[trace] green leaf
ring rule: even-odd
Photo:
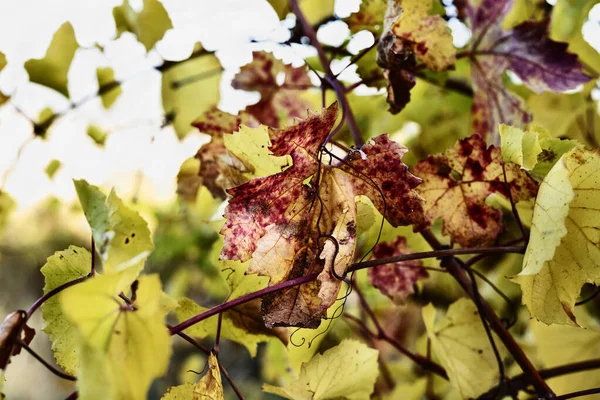
[[[161,93],[163,108],[167,114],[174,113],[175,117],[173,124],[178,137],[183,137],[193,129],[191,124],[202,114],[215,106],[219,102],[221,73],[222,69],[220,62],[214,55],[205,51],[198,45],[189,59],[174,66],[163,72]]]
[[[534,209],[530,239],[525,255],[522,272],[512,280],[519,284],[523,293],[523,302],[528,308],[532,317],[545,323],[578,324],[572,310],[584,283],[600,284],[600,198],[597,194],[600,190],[600,154],[596,151],[590,151],[576,148],[562,156],[546,176],[541,184]]]
[[[89,125],[86,132],[87,136],[91,138],[96,144],[102,147],[105,145],[106,140],[108,136],[108,133],[97,126],[92,124],[93,125]]]
[[[89,184],[83,180],[75,180],[75,187],[82,207],[92,231],[98,253],[103,263],[103,273],[111,274],[126,270],[131,271],[133,277],[132,282],[143,267],[145,260],[153,249],[151,235],[146,222],[137,212],[125,206],[113,190],[107,197],[95,186]]]
[[[57,171],[59,170],[62,165],[62,164],[59,160],[55,159],[52,159],[47,165],[45,169],[45,172],[49,179],[52,179]]]
[[[436,321],[436,309],[431,303],[422,309],[423,318],[428,336],[431,341],[434,352],[447,372],[452,385],[463,398],[475,398],[497,384],[499,378],[498,365],[475,304],[468,299],[463,298],[451,304],[444,319]],[[506,353],[496,336],[495,340],[502,355]]]
[[[17,209],[17,205],[14,199],[7,192],[0,190],[0,230],[2,230],[7,224],[11,214]]]
[[[140,277],[137,298],[131,307],[125,304],[118,298],[119,291],[123,290],[123,273],[104,276],[99,276],[64,291],[60,296],[61,304],[67,317],[76,327],[80,336],[79,343],[80,365],[78,376],[78,386],[79,398],[83,400],[109,399],[116,400],[145,400],[152,380],[165,374],[171,354],[171,339],[164,322],[165,311],[161,306],[162,291],[160,281],[157,275],[151,275]]]
[[[49,335],[52,342],[52,347],[57,364],[66,372],[71,375],[76,375],[79,363],[77,352],[77,330],[66,317],[59,301],[59,296],[53,296],[42,304],[42,317],[45,323],[43,330]],[[71,245],[67,250],[61,251],[48,258],[46,264],[40,269],[45,279],[44,294],[66,283],[82,277],[88,275],[91,269],[91,254],[85,249]]]
[[[146,49],[146,51],[150,51],[158,41],[162,39],[166,31],[173,28],[171,20],[167,12],[159,0],[143,0],[143,10],[137,13],[131,7],[128,0],[124,0],[123,5],[113,8],[113,16],[117,30],[117,37],[126,32],[130,32],[136,36]]]
[[[25,68],[29,75],[30,81],[54,89],[68,98],[69,97],[68,82],[68,72],[76,51],[79,46],[76,40],[74,31],[71,23],[65,22],[55,33],[43,59],[32,59],[25,62]]]
[[[115,76],[113,68],[108,67],[104,67],[102,68],[97,68],[96,73],[99,89],[103,106],[107,109],[110,108],[121,94],[122,90],[121,86],[119,82],[115,80]]]
[[[334,8],[334,0],[298,0],[299,6],[307,20],[311,24],[317,24],[333,14]],[[288,14],[291,13],[288,0],[268,0],[269,3],[275,11],[280,19],[285,19]]]
[[[218,361],[215,355],[211,353],[208,360],[209,370],[201,380],[195,384],[185,383],[187,384],[169,388],[168,393],[161,398],[161,400],[194,400],[198,399],[219,400],[223,400],[224,398],[223,388]]]
[[[339,345],[313,357],[309,362],[302,365],[299,379],[285,387],[277,387],[265,384],[263,390],[269,393],[276,394],[287,399],[300,400],[340,399],[357,400],[368,400],[373,392],[378,373],[378,351],[370,348],[360,342],[352,340],[343,340]]]

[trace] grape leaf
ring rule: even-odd
[[[275,58],[269,53],[262,51],[253,53],[253,58],[250,63],[242,67],[240,71],[233,79],[231,84],[235,89],[260,92],[261,98],[259,102],[246,108],[246,112],[254,117],[261,123],[273,127],[279,127],[292,121],[293,118],[300,118],[305,115],[307,110],[312,107],[312,102],[302,96],[302,90],[311,88],[312,84],[305,68],[288,65]]]
[[[132,32],[149,52],[161,38],[162,39],[166,31],[173,28],[171,20],[167,12],[159,0],[143,0],[143,9],[138,13],[130,6],[128,0],[124,0],[122,5],[113,8],[113,16],[117,31],[117,39],[123,32]]]
[[[569,140],[562,140],[550,137],[547,131],[540,129],[536,131],[524,131],[518,128],[500,125],[499,131],[501,139],[501,146],[503,162],[512,162],[519,165],[524,169],[530,171],[534,174],[542,177],[546,175],[562,155],[578,145],[577,142]]]
[[[354,34],[366,29],[376,35],[381,34],[383,29],[383,20],[387,7],[386,1],[382,0],[362,0],[359,10],[353,13],[348,17],[344,19],[350,30]]]
[[[162,102],[165,113],[175,115],[173,123],[176,132],[179,137],[183,137],[193,129],[191,125],[198,116],[215,107],[219,101],[220,95],[219,87],[222,73],[222,67],[217,57],[203,49],[201,45],[197,44],[189,58],[185,61],[172,65],[162,73],[162,83],[161,90]]]
[[[104,108],[109,109],[121,94],[122,90],[121,86],[119,82],[115,80],[115,76],[113,68],[108,67],[104,67],[102,68],[96,68],[96,74],[99,88],[99,92],[101,95],[101,100]]]
[[[473,35],[472,50],[475,56],[471,56],[474,92],[473,123],[475,132],[488,137],[492,144],[500,144],[496,129],[499,123],[503,123],[520,127],[530,122],[531,117],[525,109],[522,99],[505,88],[502,81],[502,75],[507,70],[512,70],[523,82],[529,88],[537,93],[544,91],[560,92],[571,89],[589,81],[590,77],[584,73],[576,55],[568,53],[566,44],[552,41],[548,36],[548,21],[525,21],[509,31],[502,31],[502,21],[512,7],[512,0],[482,0],[478,5],[472,0],[463,3],[467,26],[471,27]]]
[[[76,40],[74,31],[71,23],[65,22],[54,34],[51,42],[43,59],[32,59],[27,61],[24,65],[29,77],[30,81],[54,89],[68,98],[69,97],[68,82],[68,72],[76,51],[79,46]]]
[[[431,303],[422,309],[423,320],[434,352],[447,372],[452,386],[458,391],[462,398],[475,398],[497,384],[499,376],[498,365],[475,304],[469,299],[462,298],[451,304],[444,319],[436,321],[436,309]],[[495,336],[495,340],[502,358],[508,353]]]
[[[333,14],[334,10],[334,0],[298,0],[299,6],[307,20],[311,24],[317,24]],[[290,12],[289,3],[287,0],[267,0],[282,21]]]
[[[218,400],[224,400],[223,388],[218,361],[215,355],[211,352],[208,359],[208,372],[195,384],[185,383],[187,384],[169,388],[167,393],[160,400],[195,400],[199,399]]]
[[[252,357],[256,357],[257,347],[258,343],[267,341],[275,337],[279,337],[284,343],[287,343],[287,330],[283,330],[279,328],[270,329],[265,327],[260,316],[260,302],[249,302],[223,313],[221,332],[221,337],[234,341],[244,346],[248,351]],[[186,329],[185,332],[193,337],[203,338],[216,335],[218,319],[216,315],[194,325]],[[207,310],[208,309],[196,304],[193,300],[186,298],[182,298],[179,302],[178,306],[175,311],[178,319],[180,322],[190,318]]]
[[[79,364],[77,353],[77,330],[67,318],[64,313],[58,296],[53,296],[42,304],[42,317],[45,323],[43,330],[49,335],[52,342],[52,348],[57,364],[66,372],[71,375],[76,375]],[[45,279],[44,294],[66,283],[82,277],[88,275],[91,269],[91,254],[85,249],[71,245],[67,250],[61,251],[48,258],[46,264],[40,269]]]
[[[132,271],[133,281],[144,265],[145,260],[153,249],[151,235],[146,222],[139,214],[126,206],[117,196],[113,189],[107,198],[96,186],[88,184],[85,180],[75,180],[74,184],[82,207],[92,231],[96,246],[96,250],[102,261],[104,274],[111,274],[126,270]]]
[[[130,305],[123,303],[117,295],[124,289],[122,273],[110,275],[97,276],[81,284],[71,287],[60,294],[60,302],[66,316],[77,329],[80,335],[79,346],[80,366],[78,376],[78,384],[79,398],[84,400],[99,399],[130,400],[145,399],[152,380],[166,373],[171,353],[171,338],[163,322],[166,311],[161,305],[162,294],[160,281],[157,275],[149,275],[139,278],[135,301]]]
[[[285,387],[276,387],[267,384],[263,385],[263,391],[281,396],[288,399],[299,400],[316,400],[335,399],[358,400],[369,400],[374,389],[374,385],[378,375],[378,351],[354,340],[343,340],[340,344],[324,352],[313,357],[309,362],[302,365],[299,379]]]
[[[421,212],[422,200],[412,189],[421,181],[411,175],[401,159],[408,149],[389,140],[387,135],[379,136],[348,156],[343,164],[335,165],[321,164],[320,144],[326,139],[337,117],[337,102],[323,111],[282,130],[270,129],[271,150],[275,156],[290,155],[294,164],[281,173],[253,180],[227,191],[232,197],[225,211],[226,222],[220,233],[225,236],[221,258],[227,260],[251,261],[247,272],[271,277],[270,285],[318,272],[319,279],[263,298],[262,309],[267,326],[281,325],[290,326],[316,327],[327,309],[334,302],[341,283],[332,273],[332,267],[339,276],[353,260],[356,235],[356,195],[367,195],[393,225],[421,224],[423,216]]]
[[[486,199],[491,193],[498,193],[516,202],[534,198],[539,185],[514,163],[503,164],[500,149],[493,146],[487,148],[483,139],[477,134],[459,141],[454,147],[449,149],[443,154],[432,155],[417,164],[412,171],[425,181],[416,189],[426,200],[424,208],[427,219],[431,224],[440,217],[443,221],[443,233],[451,236],[452,240],[465,247],[487,246],[493,243],[502,229],[502,213],[485,203]]]
[[[382,265],[371,268],[368,271],[369,282],[397,304],[403,304],[408,296],[414,292],[413,286],[417,280],[425,278],[429,275],[422,267],[422,262],[419,260],[408,261]],[[412,253],[412,251],[408,246],[404,237],[398,236],[394,241],[379,243],[373,250],[373,255],[372,259],[378,259]]]
[[[383,33],[378,45],[377,63],[383,70],[383,74],[388,83],[388,102],[391,112],[395,114],[401,111],[410,100],[410,91],[415,85],[415,78],[414,73],[417,61],[422,63],[428,68],[434,71],[442,71],[454,66],[456,59],[451,33],[444,20],[438,15],[429,15],[429,11],[432,7],[433,0],[404,0],[400,2],[390,0],[384,19]]]
[[[523,293],[523,302],[528,308],[532,317],[546,323],[577,324],[573,307],[584,283],[600,284],[600,216],[597,192],[600,191],[600,154],[596,151],[589,151],[576,148],[562,156],[542,181],[534,210],[530,238],[523,263],[523,270],[512,280],[520,285]]]

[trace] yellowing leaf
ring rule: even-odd
[[[58,296],[53,296],[42,304],[42,317],[45,323],[44,330],[50,337],[55,358],[58,365],[70,375],[76,375],[79,364],[77,353],[77,330],[67,318],[64,313]],[[66,283],[88,275],[91,269],[91,254],[85,249],[71,245],[67,250],[57,252],[47,260],[46,264],[40,269],[45,279],[44,294]]]
[[[523,302],[528,308],[533,317],[545,323],[577,324],[573,308],[582,286],[586,283],[600,284],[600,208],[598,192],[600,191],[600,154],[596,151],[589,151],[576,148],[565,154],[552,168],[541,184],[534,209],[530,239],[527,248],[521,273],[512,280],[520,285],[523,293]]]
[[[309,23],[316,24],[333,14],[334,8],[334,0],[298,0],[299,6]],[[284,19],[291,12],[289,8],[289,2],[286,0],[268,0],[269,3],[275,11],[280,19]]]
[[[160,400],[198,400],[202,399],[213,400],[224,400],[223,388],[218,361],[215,355],[211,353],[208,359],[209,370],[202,379],[195,384],[185,383],[187,384],[169,388],[167,393]]]
[[[380,34],[383,29],[383,20],[387,7],[387,2],[384,0],[362,0],[359,10],[348,17],[344,19],[352,33],[358,33],[359,31],[366,30],[370,31],[375,34]]]
[[[171,341],[169,333],[164,324],[164,311],[161,305],[162,294],[160,280],[156,274],[140,277],[135,301],[130,305],[124,303],[118,296],[123,287],[123,273],[97,277],[65,290],[60,296],[61,305],[67,317],[77,329],[80,335],[79,344],[80,366],[78,376],[78,385],[79,397],[83,400],[140,400],[145,399],[152,380],[165,374],[171,354]]]
[[[82,207],[92,231],[98,253],[103,263],[103,272],[108,275],[129,269],[133,276],[132,282],[144,265],[145,260],[153,249],[151,235],[146,222],[138,213],[126,206],[117,196],[113,189],[107,198],[96,186],[88,184],[85,180],[75,180],[75,187]]]
[[[0,52],[0,71],[7,65],[6,56],[5,57],[4,53]]]
[[[448,374],[451,384],[460,394],[464,398],[475,398],[498,383],[499,376],[498,365],[475,304],[468,299],[462,298],[455,302],[450,306],[444,319],[436,321],[436,308],[430,304],[423,308],[422,312],[427,334],[431,341],[433,350]],[[506,351],[496,336],[495,341],[502,356]]]
[[[402,9],[400,16],[393,25],[392,32],[402,44],[401,48],[408,47],[416,56],[418,61],[422,62],[430,69],[434,71],[443,71],[453,66],[456,62],[456,51],[453,45],[453,40],[451,32],[444,19],[437,15],[429,15],[434,0],[402,0],[400,5]]]
[[[323,400],[327,399],[368,400],[374,389],[374,384],[378,374],[378,351],[370,348],[360,342],[352,340],[343,340],[339,345],[313,357],[309,362],[302,365],[299,379],[285,387],[277,387],[269,385],[263,385],[263,391],[275,394],[288,399],[299,400]]]
[[[171,67],[162,73],[162,86],[161,91],[163,108],[167,114],[174,113],[175,117],[173,124],[178,137],[183,137],[192,130],[192,124],[199,115],[212,108],[219,102],[219,88],[222,68],[218,59],[198,46],[188,60]]]
[[[70,66],[76,51],[79,46],[76,40],[74,31],[72,26],[69,22],[65,22],[55,33],[43,59],[32,59],[25,62],[25,68],[29,75],[30,81],[53,89],[69,98],[68,81],[68,73]]]
[[[133,10],[129,4],[128,0],[124,0],[123,5],[113,8],[113,15],[117,30],[117,38],[124,32],[132,32],[145,47],[146,51],[150,51],[158,41],[162,39],[166,31],[173,27],[170,17],[161,2],[157,0],[143,0],[143,9],[138,13]]]
[[[7,193],[6,191],[0,190],[0,230],[4,228],[8,222],[11,215],[16,209],[17,205],[15,201],[12,196]]]
[[[110,108],[121,94],[122,90],[121,86],[119,82],[115,80],[115,75],[113,69],[109,67],[102,68],[97,68],[96,73],[99,89],[101,96],[102,103],[105,108]]]

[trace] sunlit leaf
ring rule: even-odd
[[[121,86],[119,82],[115,80],[115,76],[113,68],[108,67],[104,67],[102,68],[97,68],[96,73],[98,84],[102,102],[104,108],[110,108],[121,94],[122,90]]]
[[[124,32],[132,32],[144,46],[146,51],[150,51],[158,41],[162,39],[166,31],[173,27],[170,17],[161,2],[157,0],[143,0],[143,8],[139,13],[132,9],[128,0],[124,0],[123,5],[113,8],[113,15],[117,31],[117,38]]]
[[[95,186],[89,184],[83,180],[75,180],[75,187],[82,207],[92,231],[96,246],[96,250],[102,261],[104,274],[111,274],[126,270],[132,271],[133,280],[143,267],[145,260],[153,249],[151,235],[146,222],[138,213],[126,206],[113,190],[107,197]]]
[[[331,399],[364,400],[369,399],[374,389],[374,384],[378,374],[378,351],[353,340],[344,340],[339,345],[313,357],[309,362],[302,365],[299,379],[285,387],[277,387],[269,385],[264,385],[262,390],[288,399],[299,400],[320,400]]]
[[[334,0],[299,0],[298,2],[302,11],[309,23],[314,24],[318,23],[333,14],[334,8]],[[275,11],[280,19],[284,19],[290,13],[289,2],[286,0],[268,0],[269,3]]]
[[[79,364],[77,352],[77,330],[67,318],[64,313],[58,296],[53,296],[42,305],[42,317],[45,323],[44,330],[50,337],[55,358],[58,365],[66,372],[71,375],[76,375]],[[66,283],[88,275],[91,269],[91,254],[85,249],[71,245],[67,250],[57,252],[47,260],[46,264],[40,269],[45,279],[44,294]]]
[[[174,113],[175,117],[173,123],[176,132],[179,137],[183,137],[193,129],[192,124],[196,118],[217,105],[220,97],[220,92],[219,88],[222,69],[220,62],[214,55],[203,49],[199,44],[195,48],[189,59],[171,67],[163,72],[161,92],[163,108],[167,114]]]
[[[11,215],[17,208],[17,204],[11,195],[6,192],[7,191],[0,190],[0,230],[4,228],[7,224]]]
[[[86,132],[87,136],[91,138],[96,144],[100,146],[104,146],[107,138],[108,138],[108,133],[99,127],[95,125],[91,124],[92,125],[89,125]]]
[[[499,382],[499,374],[498,365],[475,304],[469,299],[462,298],[450,306],[445,317],[436,321],[436,308],[431,304],[423,308],[422,312],[427,334],[432,344],[433,351],[447,372],[452,385],[460,394],[462,398],[475,398],[486,391]],[[496,336],[495,340],[502,357],[507,353]]]
[[[2,70],[7,64],[6,55],[5,57],[4,53],[0,52],[0,71],[2,71]]]
[[[55,159],[54,159],[49,162],[44,170],[49,179],[52,179],[58,170],[61,168],[62,164],[59,160]]]
[[[597,193],[600,189],[600,156],[598,152],[575,148],[563,156],[548,173],[541,184],[534,211],[530,238],[524,260],[523,269],[513,280],[520,285],[523,293],[523,302],[528,308],[533,317],[545,323],[577,324],[573,309],[582,287],[585,283],[600,284],[600,225],[599,198]]]
[[[25,68],[29,76],[30,81],[48,87],[57,91],[67,97],[69,97],[68,82],[68,72],[76,51],[79,46],[76,40],[74,31],[71,23],[65,22],[55,33],[43,59],[32,59],[25,62]]]
[[[178,386],[169,388],[167,393],[160,400],[197,400],[201,399],[216,400],[224,400],[223,386],[222,384],[218,361],[214,353],[211,353],[208,359],[208,372],[195,384],[188,383]]]
[[[454,147],[447,150],[444,154],[432,155],[417,164],[412,171],[425,181],[416,189],[426,200],[424,208],[427,219],[431,224],[440,217],[443,222],[443,232],[450,235],[452,240],[465,247],[491,245],[502,230],[502,212],[485,203],[487,198],[491,193],[498,193],[516,202],[536,197],[538,184],[515,164],[502,162],[500,149],[493,146],[488,148],[480,135],[474,135],[469,138],[459,141]]]
[[[344,19],[352,33],[358,33],[359,31],[366,30],[370,31],[375,34],[380,34],[383,29],[383,21],[387,7],[387,2],[384,0],[362,0],[359,10],[348,17]]]
[[[165,374],[171,354],[171,339],[164,322],[165,313],[160,304],[162,294],[160,280],[156,274],[140,277],[135,301],[130,305],[124,303],[118,296],[119,292],[124,289],[122,274],[114,274],[107,276],[99,276],[65,290],[60,296],[60,301],[65,314],[76,327],[80,335],[79,346],[80,366],[78,376],[78,386],[79,398],[85,400],[105,399],[124,400],[145,400],[152,380]]]

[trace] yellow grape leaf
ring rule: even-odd
[[[383,400],[395,400],[399,399],[406,400],[421,400],[428,397],[426,396],[427,382],[427,378],[424,377],[416,379],[414,382],[400,382],[395,386],[393,391],[384,395]]]
[[[42,304],[42,317],[45,323],[43,330],[49,335],[52,342],[52,347],[57,364],[66,372],[71,375],[76,375],[79,363],[77,353],[78,343],[76,339],[77,330],[66,317],[59,301],[59,296],[53,296]],[[57,252],[47,259],[46,264],[40,269],[45,279],[44,294],[66,283],[88,275],[91,269],[91,254],[86,249],[74,246],[70,246],[67,250]]]
[[[207,373],[202,377],[200,381],[195,384],[185,383],[187,384],[169,388],[167,393],[160,400],[195,400],[199,399],[214,400],[224,400],[223,388],[218,361],[214,353],[211,353],[208,359],[209,368]]]
[[[324,352],[313,357],[309,362],[302,365],[299,379],[285,387],[279,387],[263,384],[263,391],[281,396],[288,399],[299,400],[320,400],[329,399],[368,400],[373,392],[378,373],[378,351],[354,340],[343,340],[340,344]]]
[[[545,368],[550,368],[600,358],[600,328],[585,311],[584,307],[578,307],[577,312],[578,320],[591,322],[584,324],[589,327],[585,329],[577,327],[562,325],[548,325],[535,321],[531,321],[531,330],[534,336],[537,349],[537,356]],[[557,377],[548,380],[549,385],[557,395],[564,394],[600,386],[600,377],[596,369]]]
[[[16,210],[17,206],[15,201],[12,196],[5,191],[0,190],[0,230],[4,228],[8,222],[10,215]]]
[[[197,45],[189,59],[178,64],[164,71],[162,75],[162,86],[161,91],[163,108],[167,114],[174,113],[175,117],[173,124],[178,137],[183,137],[192,130],[192,124],[199,115],[212,108],[219,102],[219,90],[222,68],[220,62],[214,55],[203,50],[201,46]]]
[[[76,40],[74,31],[70,22],[65,22],[55,33],[43,59],[32,59],[25,62],[24,66],[29,75],[30,81],[50,88],[55,90],[69,98],[68,81],[68,72],[76,51],[79,46]]]
[[[108,67],[104,67],[102,68],[97,68],[96,73],[99,89],[100,94],[101,92],[101,100],[103,105],[106,109],[110,108],[117,99],[121,94],[122,90],[121,86],[119,82],[115,80],[115,76],[113,68]]]
[[[563,140],[551,137],[548,132],[541,128],[536,128],[536,130],[524,131],[518,128],[501,124],[499,128],[501,140],[501,145],[502,157],[504,162],[512,162],[519,165],[524,169],[530,171],[536,175],[545,176],[562,155],[578,145],[576,141],[568,140]]]
[[[101,146],[101,147],[105,145],[106,140],[108,136],[108,133],[97,126],[92,124],[93,125],[89,125],[86,132],[87,136],[91,138],[97,145]]]
[[[299,7],[310,24],[316,24],[333,14],[334,8],[334,0],[298,0]],[[289,4],[288,0],[268,0],[269,3],[275,11],[280,19],[285,19],[290,12]]]
[[[402,0],[401,3],[402,12],[392,27],[392,32],[401,43],[402,41],[402,46],[409,46],[413,49],[418,61],[422,62],[430,69],[434,71],[443,71],[453,66],[456,62],[456,53],[451,32],[445,21],[441,16],[428,14],[433,4],[433,0]]]
[[[132,32],[144,46],[146,51],[150,51],[158,41],[162,39],[166,31],[173,28],[172,22],[167,12],[159,0],[143,0],[143,9],[137,14],[130,5],[128,0],[124,0],[123,5],[113,8],[113,16],[117,30],[117,38],[124,32]]]
[[[528,308],[532,317],[544,323],[577,324],[573,308],[582,286],[586,283],[600,284],[600,195],[600,155],[597,151],[590,151],[577,148],[565,154],[552,168],[541,184],[534,208],[530,239],[524,258],[523,270],[512,280],[520,285],[523,293],[523,302]]]
[[[165,374],[171,354],[171,339],[164,322],[165,311],[161,304],[162,293],[160,281],[157,274],[144,276],[139,279],[135,299],[131,305],[126,304],[117,296],[123,288],[123,273],[96,277],[66,290],[60,296],[60,301],[65,314],[79,332],[79,344],[80,366],[78,376],[78,384],[79,398],[83,400],[140,400],[145,399],[152,380]]]
[[[6,57],[4,53],[0,52],[0,72],[7,64]]]
[[[436,321],[436,310],[432,303],[423,308],[422,312],[427,334],[431,341],[433,350],[448,374],[451,384],[460,394],[464,398],[475,398],[488,390],[498,382],[499,376],[498,365],[475,304],[468,299],[462,298],[450,305],[445,317],[441,320]],[[506,350],[496,336],[495,341],[501,354],[506,354]]]
[[[221,332],[221,337],[234,341],[246,347],[252,357],[256,357],[257,344],[278,337],[286,343],[288,334],[286,329],[278,328],[270,329],[265,327],[259,311],[259,302],[248,302],[223,313]],[[215,315],[196,324],[186,329],[185,332],[193,337],[203,338],[216,335],[218,316]],[[178,321],[182,321],[208,310],[187,298],[182,298],[179,302],[178,308],[175,310]]]
[[[383,21],[387,6],[387,1],[383,0],[362,0],[359,10],[353,13],[348,17],[344,19],[353,35],[354,34],[366,29],[376,35],[381,34],[383,29]]]
[[[97,251],[102,261],[104,274],[112,274],[128,269],[133,275],[132,282],[144,265],[145,260],[154,248],[147,223],[137,212],[127,207],[117,196],[113,189],[107,198],[96,186],[88,184],[85,180],[75,180],[74,184],[82,207],[91,228]]]

